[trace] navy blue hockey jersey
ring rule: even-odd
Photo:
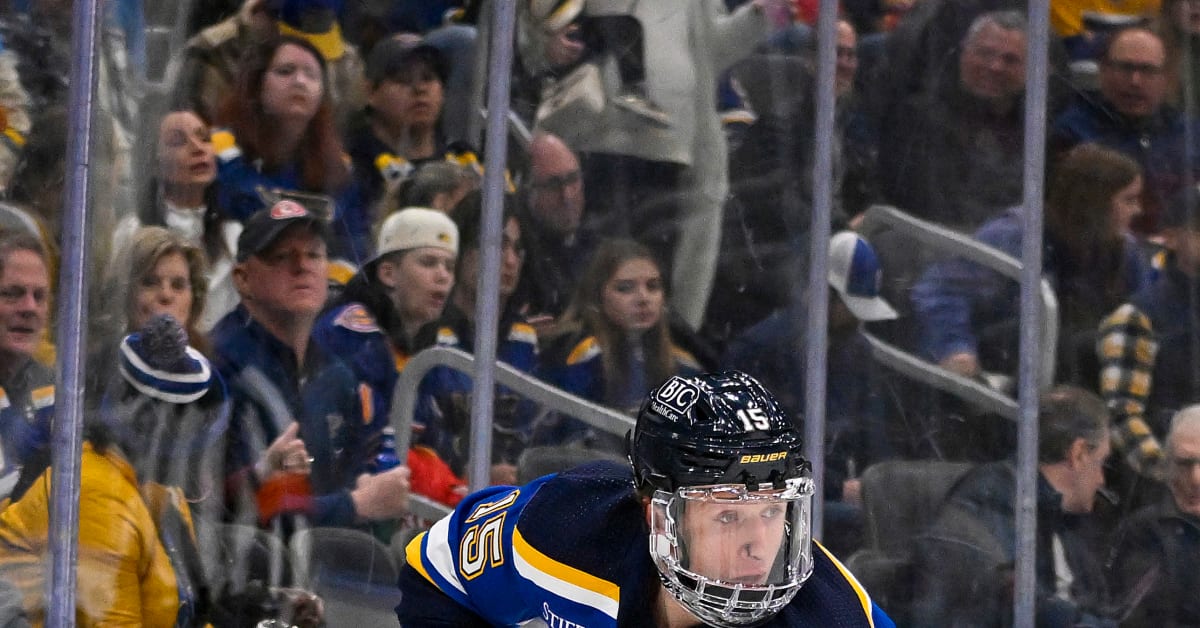
[[[522,624],[590,628],[651,625],[661,582],[648,550],[649,532],[642,503],[635,491],[630,467],[603,461],[538,479],[522,487],[493,486],[466,497],[454,512],[414,539],[407,548],[408,564],[401,578],[402,601],[397,610],[401,625],[410,628],[429,626],[518,626]],[[814,543],[814,572],[790,604],[763,627],[894,627],[893,623],[874,603],[846,568],[822,547]]]

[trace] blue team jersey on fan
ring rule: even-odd
[[[490,625],[515,626],[538,618],[547,625],[593,628],[652,625],[660,579],[649,553],[645,511],[634,489],[632,473],[628,466],[605,462],[585,465],[565,472],[541,478],[521,487],[491,487],[468,496],[452,513],[412,541],[407,548],[408,565],[400,583],[405,595],[397,613],[403,626],[417,628],[426,625]],[[821,547],[813,544],[814,573],[790,604],[764,627],[894,627],[891,622],[844,567]]]

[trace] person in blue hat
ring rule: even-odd
[[[193,522],[220,491],[219,446],[229,417],[224,390],[206,358],[187,344],[187,334],[174,318],[163,314],[120,341],[117,366],[98,407],[87,414],[80,471],[79,536],[76,606],[77,626],[98,626],[135,621],[145,625],[201,626],[206,622],[205,582]],[[36,477],[28,491],[0,514],[0,576],[19,587],[26,611],[35,626],[44,622],[43,589],[46,549],[50,532],[50,468]]]

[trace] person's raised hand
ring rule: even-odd
[[[293,421],[268,447],[255,467],[261,480],[276,473],[283,472],[295,472],[306,473],[310,470],[312,459],[308,454],[304,442],[299,436],[299,424]]]
[[[974,353],[968,352],[959,352],[948,356],[941,361],[939,365],[948,370],[965,377],[972,378],[977,377],[980,373],[980,368],[977,357]]]
[[[368,520],[379,520],[399,518],[407,514],[410,488],[410,472],[407,466],[399,466],[376,475],[366,474],[360,475],[357,480],[355,489],[350,493],[358,518]]]

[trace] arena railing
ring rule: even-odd
[[[1021,261],[969,236],[912,216],[894,207],[876,204],[866,212],[860,228],[866,238],[886,230],[942,252],[979,263],[1019,283],[1022,270]],[[1019,411],[1018,400],[988,382],[998,380],[993,374],[981,381],[965,377],[941,367],[867,332],[875,360],[907,377],[953,395],[981,409],[1017,421]],[[1040,285],[1041,311],[1040,329],[1041,345],[1039,380],[1039,389],[1046,390],[1052,385],[1055,373],[1058,332],[1058,301],[1050,284],[1043,278]]]
[[[575,396],[497,360],[494,371],[496,383],[504,386],[548,409],[574,417],[600,430],[623,437],[635,424],[634,418]],[[395,386],[389,420],[397,435],[396,450],[403,457],[409,448],[419,385],[426,374],[434,368],[442,366],[454,369],[470,376],[474,371],[474,356],[461,350],[444,347],[433,347],[418,353],[410,359]],[[451,509],[419,495],[410,495],[410,511],[421,519],[436,520],[450,513]]]

